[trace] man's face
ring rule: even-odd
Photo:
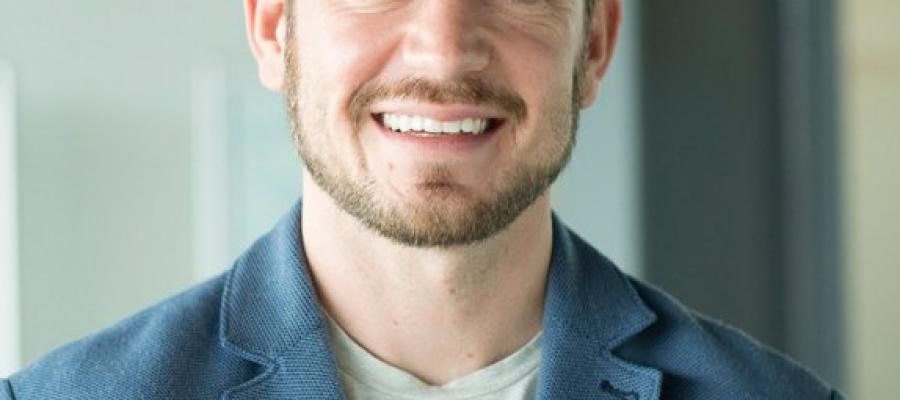
[[[573,145],[580,95],[578,88],[584,56],[583,4],[572,0],[484,0],[480,1],[418,0],[295,0],[287,26],[285,94],[297,144],[311,177],[341,208],[384,237],[409,246],[454,246],[478,242],[502,230],[544,193],[568,160]]]

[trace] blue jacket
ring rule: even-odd
[[[104,331],[58,349],[22,371],[0,382],[0,400],[115,399],[338,399],[342,397],[335,362],[329,347],[328,332],[307,268],[300,239],[299,203],[278,225],[241,256],[229,272],[137,314]],[[627,277],[589,245],[554,219],[552,258],[545,301],[543,351],[538,393],[540,399],[598,399],[621,400],[693,399],[835,399],[841,397],[807,371],[733,329],[695,314],[658,290]]]

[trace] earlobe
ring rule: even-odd
[[[587,108],[594,102],[597,96],[601,82],[610,64],[616,45],[622,14],[620,0],[600,0],[588,27],[591,30],[587,38],[586,58],[583,72],[580,103],[582,108]]]
[[[584,81],[581,90],[580,107],[583,109],[590,107],[596,99],[598,92],[599,92],[600,82],[596,80],[590,82]]]
[[[253,55],[257,62],[259,76],[263,85],[273,91],[282,91],[284,84],[285,69],[284,58],[284,52],[286,28],[286,19],[284,13],[284,0],[245,0],[246,21],[248,38]]]

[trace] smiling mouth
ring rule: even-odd
[[[426,138],[433,138],[447,136],[478,136],[494,132],[504,124],[504,120],[499,118],[465,118],[456,120],[442,121],[422,116],[390,113],[380,113],[372,116],[377,122],[388,131],[398,134]]]

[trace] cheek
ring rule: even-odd
[[[543,37],[533,32],[516,32],[516,35],[503,35],[504,40],[496,48],[502,76],[521,95],[527,99],[531,99],[531,105],[538,109],[551,102],[546,101],[547,96],[558,96],[572,90],[572,83],[578,51],[572,40],[563,32],[556,32]]]
[[[379,42],[371,40],[372,33],[377,27],[330,23],[324,19],[298,27],[297,56],[299,66],[301,91],[299,100],[303,111],[303,119],[309,121],[305,127],[306,133],[317,137],[316,141],[321,147],[321,152],[327,152],[334,163],[339,157],[344,164],[348,163],[354,164],[350,168],[362,169],[367,163],[363,150],[365,144],[359,142],[366,139],[357,137],[349,114],[350,102],[358,89],[378,74],[380,60],[379,56],[388,53]]]
[[[375,26],[370,22],[363,21],[356,25],[341,22],[329,23],[326,18],[317,23],[312,23],[304,28],[307,39],[302,42],[298,49],[302,73],[309,87],[316,88],[309,96],[318,101],[332,130],[341,132],[354,129],[350,114],[350,104],[359,89],[379,75],[390,50],[386,43],[383,27]],[[374,41],[373,37],[381,38]]]
[[[532,73],[520,86],[520,93],[529,101],[529,117],[526,122],[516,133],[515,144],[519,149],[519,153],[528,159],[530,163],[543,164],[549,159],[554,159],[567,148],[571,139],[572,117],[576,111],[573,107],[574,90],[573,86],[574,66],[570,63],[561,63],[540,64],[535,61]]]
[[[392,34],[385,22],[370,18],[344,18],[340,19],[336,18],[322,18],[316,22],[305,25],[306,40],[302,40],[301,50],[305,55],[305,64],[317,65],[323,83],[327,82],[330,89],[339,91],[343,88],[355,89],[373,76],[377,76],[380,68],[390,55],[389,40]]]
[[[514,84],[518,93],[525,98],[528,105],[528,116],[525,125],[521,127],[523,131],[529,132],[540,140],[540,136],[548,129],[548,125],[557,125],[561,122],[566,121],[571,116],[574,91],[573,79],[574,75],[574,62],[561,62],[556,59],[537,57],[532,59],[519,60],[522,65],[527,65],[527,68],[515,68],[507,76],[515,76]],[[516,139],[528,142],[530,138],[520,138]]]

